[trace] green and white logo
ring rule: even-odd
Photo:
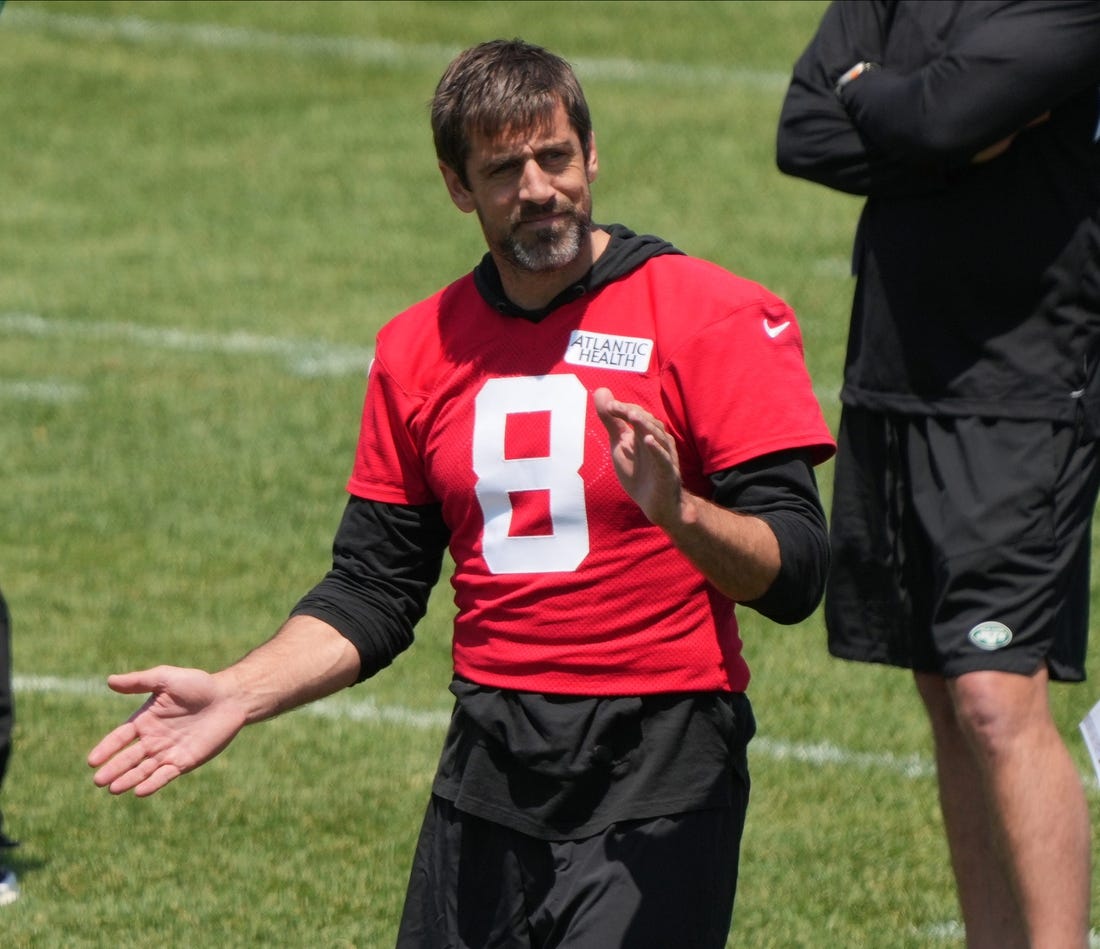
[[[1013,637],[1012,631],[1005,624],[995,621],[985,621],[974,626],[969,632],[968,637],[972,643],[983,650],[992,651],[1002,648],[1010,643]]]

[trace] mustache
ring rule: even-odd
[[[517,223],[526,223],[537,220],[548,214],[571,213],[575,210],[575,206],[570,202],[563,202],[555,197],[542,204],[526,203],[520,207]]]

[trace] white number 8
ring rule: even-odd
[[[490,379],[476,396],[472,452],[473,469],[477,477],[475,491],[484,516],[483,557],[493,574],[572,571],[577,568],[590,550],[584,487],[580,471],[583,461],[588,394],[578,378],[571,374]],[[549,412],[550,424],[549,454],[545,457],[507,459],[505,451],[506,420],[511,413]],[[541,490],[548,491],[552,533],[538,536],[512,536],[510,532],[513,513],[509,492]]]

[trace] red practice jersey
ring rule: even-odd
[[[676,441],[685,487],[708,498],[711,474],[772,452],[809,446],[821,461],[834,449],[804,365],[800,332],[792,310],[767,290],[699,259],[672,254],[653,258],[629,274],[556,309],[538,323],[499,313],[483,300],[470,274],[395,318],[380,332],[367,390],[361,434],[349,491],[375,501],[415,505],[439,502],[451,535],[455,599],[454,664],[456,673],[481,685],[534,692],[576,695],[621,695],[710,690],[743,691],[749,681],[733,607],[642,513],[620,485],[612,465],[608,437],[593,404],[591,392],[607,386],[618,400],[640,404],[662,420]]]

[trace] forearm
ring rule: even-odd
[[[682,493],[679,516],[660,525],[675,545],[720,592],[737,602],[752,601],[764,596],[778,575],[781,563],[779,543],[770,526],[760,518],[728,510],[686,491]]]
[[[324,697],[351,685],[356,681],[360,666],[359,654],[353,644],[329,624],[310,616],[298,615],[290,618],[270,640],[251,651],[237,662],[214,675],[219,690],[237,705],[246,725],[262,721],[299,706]]]
[[[335,543],[333,570],[301,603],[273,637],[219,673],[167,666],[112,676],[107,680],[112,690],[124,694],[152,693],[140,710],[106,736],[89,754],[88,763],[97,769],[94,782],[116,794],[131,790],[139,796],[150,795],[177,777],[200,766],[225,749],[246,724],[260,722],[354,684],[364,675],[364,656],[369,657],[368,675],[411,639],[412,617],[422,613],[433,574],[437,577],[444,530],[424,527],[439,520],[429,508],[415,509],[351,499]],[[432,536],[434,555],[419,556],[416,551],[420,539]],[[391,570],[378,572],[374,567],[391,561]],[[337,621],[348,624],[346,632],[336,627]]]
[[[863,74],[840,91],[840,97],[861,133],[888,154],[914,162],[944,162],[964,167],[977,152],[1015,133],[1083,89],[1093,90],[1100,79],[1100,5],[1090,1],[1005,5],[945,39],[945,47],[916,70],[896,66],[889,58],[877,69]]]
[[[904,162],[870,146],[834,91],[839,76],[857,60],[881,61],[887,15],[885,4],[862,1],[830,4],[816,35],[797,62],[783,104],[777,130],[776,161],[781,172],[855,195],[923,193],[941,186],[938,170]]]
[[[930,105],[924,72],[902,76],[884,68],[873,70],[845,88],[842,94],[845,106],[863,135],[881,152],[915,164],[960,169],[970,164],[980,152],[1020,131],[1040,114],[1042,106],[1028,109],[1024,95],[1009,96],[1001,100],[961,94],[939,96],[940,105]],[[1008,83],[998,83],[996,89],[1015,88]]]

